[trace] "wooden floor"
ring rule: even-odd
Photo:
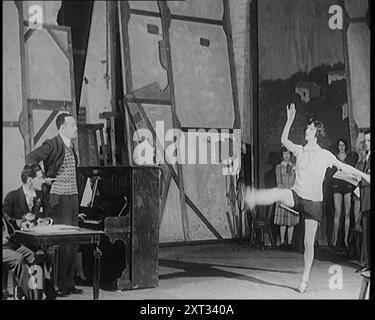
[[[160,248],[159,261],[159,283],[157,288],[122,291],[118,292],[100,290],[100,300],[182,299],[343,299],[358,299],[362,280],[360,275],[354,272],[358,266],[358,262],[338,254],[328,247],[320,247],[316,249],[316,258],[313,265],[307,293],[301,294],[296,291],[302,274],[303,266],[303,255],[297,252],[266,248],[264,251],[254,248],[250,249],[245,243],[231,243],[227,244],[194,245]],[[84,289],[84,294],[58,298],[60,300],[87,300],[92,299],[92,287],[79,287]],[[342,275],[342,288],[330,289],[330,284],[340,284],[334,276]]]

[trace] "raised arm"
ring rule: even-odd
[[[282,133],[281,138],[281,143],[288,149],[293,153],[295,153],[298,149],[298,145],[295,144],[290,141],[288,137],[289,135],[290,129],[295,117],[296,112],[295,105],[296,104],[292,103],[290,104],[291,105],[286,107],[287,111],[287,120]]]
[[[333,165],[344,172],[351,174],[355,176],[359,176],[369,183],[370,183],[370,175],[363,172],[349,165],[342,162],[337,159],[336,158],[333,164]]]

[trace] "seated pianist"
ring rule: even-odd
[[[29,275],[29,267],[35,263],[35,255],[34,250],[37,248],[28,248],[16,242],[11,238],[15,230],[26,229],[35,224],[38,218],[43,218],[46,204],[45,195],[42,190],[42,185],[46,182],[43,175],[41,168],[37,163],[32,165],[26,165],[23,169],[21,174],[22,186],[19,188],[8,193],[4,199],[3,208],[3,255],[2,253],[3,264],[7,265],[14,274],[17,280],[17,284],[21,289],[26,299],[32,299],[32,293],[28,285]],[[57,296],[54,291],[51,276],[51,256],[47,253],[47,266],[45,266],[44,292],[47,299],[53,299]]]

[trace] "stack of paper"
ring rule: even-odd
[[[62,233],[68,231],[78,230],[80,228],[76,226],[75,226],[60,224],[62,225],[57,224],[55,225],[36,227],[29,231],[34,231],[40,233]]]

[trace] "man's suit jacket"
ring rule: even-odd
[[[22,219],[22,216],[30,212],[22,186],[19,188],[12,191],[7,194],[4,200],[3,206],[3,210],[10,218],[14,220],[18,220]],[[47,203],[45,193],[42,191],[36,191],[36,196],[34,199],[34,205],[31,211],[37,218],[45,216],[46,207]],[[41,208],[43,209],[43,215],[40,214]]]
[[[64,143],[60,135],[56,135],[54,138],[46,140],[42,145],[31,152],[27,155],[26,160],[27,164],[39,164],[40,161],[43,161],[44,169],[46,177],[51,178],[55,178],[58,172],[63,163],[65,155],[65,148]],[[78,158],[74,147],[72,143],[72,148],[76,164],[78,164]]]
[[[370,184],[362,178],[361,185],[360,193],[361,205],[361,211],[363,212],[365,211],[369,211],[371,207],[371,193]],[[367,173],[368,174],[372,174],[370,173],[371,159],[370,161],[371,156],[369,156],[367,161],[365,162],[365,166],[363,172]]]

